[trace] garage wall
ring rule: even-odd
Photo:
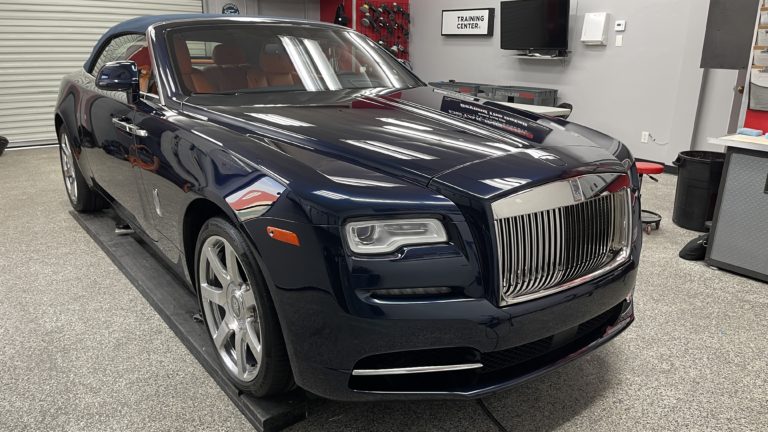
[[[26,0],[22,2],[15,0],[0,0],[0,134],[9,138],[13,146],[56,142],[53,126],[53,111],[60,81],[63,75],[81,68],[96,41],[106,29],[117,23],[133,17],[152,14],[202,12],[202,0],[135,0],[118,2],[109,0]]]
[[[573,120],[608,133],[626,143],[637,157],[670,163],[678,152],[691,148],[702,86],[703,71],[699,67],[708,11],[708,0],[571,0],[570,32],[571,58],[565,61],[523,59],[513,58],[514,52],[500,50],[499,31],[500,1],[432,0],[412,0],[411,51],[415,72],[426,81],[454,79],[510,85],[514,84],[558,88],[560,100],[574,104]],[[472,7],[496,7],[496,30],[493,38],[440,37],[441,10]],[[610,12],[615,19],[627,19],[627,29],[624,33],[624,47],[614,47],[613,21],[609,35],[610,45],[603,47],[588,47],[579,42],[584,15],[588,12]],[[645,144],[640,142],[642,131],[649,131],[658,141]]]

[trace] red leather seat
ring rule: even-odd
[[[649,162],[636,162],[636,165],[639,175],[643,175],[662,174],[664,171],[664,166],[660,164]]]
[[[202,71],[193,67],[189,50],[185,41],[179,38],[174,38],[174,48],[177,64],[179,68],[179,73],[183,83],[190,92],[209,93],[216,91]]]
[[[265,47],[260,56],[260,67],[264,77],[270,86],[293,86],[301,83],[295,68],[290,58],[280,46],[276,44],[270,44]]]
[[[245,54],[240,47],[232,45],[220,44],[214,47],[212,54],[212,58],[214,65],[205,68],[204,72],[209,82],[221,91],[230,91],[247,88],[249,87],[248,74],[249,67],[246,64],[247,62]]]

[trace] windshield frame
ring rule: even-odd
[[[166,23],[148,28],[147,37],[158,47],[156,55],[165,59],[162,75],[164,81],[171,83],[163,88],[168,88],[168,97],[173,100],[182,101],[203,96],[239,96],[243,94],[255,95],[266,94],[277,95],[291,93],[327,93],[340,92],[345,93],[355,89],[361,92],[389,93],[426,86],[424,82],[388,51],[357,31],[331,24],[309,21],[263,18],[223,17],[221,18],[186,20],[179,22]],[[350,33],[367,45],[366,50],[369,56],[377,55],[387,59],[387,66],[400,77],[403,85],[399,86],[383,86],[352,88],[343,88],[336,90],[323,89],[319,91],[307,90],[306,88],[280,91],[251,91],[237,92],[229,91],[197,93],[188,91],[183,83],[173,45],[173,36],[179,33],[199,30],[221,29],[225,26],[245,28],[255,26],[279,26],[289,29],[297,27],[332,32],[339,34]],[[286,31],[286,35],[295,37],[297,32]]]

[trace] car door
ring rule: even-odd
[[[136,106],[134,125],[147,133],[136,137],[136,164],[142,184],[147,221],[152,220],[153,230],[157,233],[160,249],[172,259],[170,246],[181,247],[178,235],[181,231],[180,220],[194,194],[189,192],[199,191],[206,186],[206,178],[199,165],[199,150],[191,141],[187,129],[180,126],[180,122],[190,122],[181,116],[176,115],[161,104],[156,83],[152,76],[157,69],[152,63],[149,67],[149,78],[146,84],[146,88]]]
[[[85,115],[90,118],[92,146],[84,149],[94,178],[101,189],[121,206],[121,215],[140,227],[144,225],[142,218],[143,209],[139,192],[139,184],[137,175],[133,167],[136,158],[135,136],[144,132],[133,127],[135,108],[128,100],[127,92],[114,92],[97,89],[94,84]],[[111,61],[128,60],[131,54],[143,41],[144,35],[124,35],[116,38],[104,49],[91,74],[96,76],[103,65]]]
[[[184,147],[188,141],[180,136],[178,127],[168,116],[168,112],[153,95],[145,95],[137,104],[135,125],[148,133],[144,136],[136,137],[137,166],[143,190],[147,221],[153,223],[153,230],[162,236],[161,240],[172,241],[176,247],[180,246],[174,240],[180,231],[179,218],[186,208],[188,191],[199,189],[201,174],[199,176],[189,172],[191,164],[182,162],[188,146]]]

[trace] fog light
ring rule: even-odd
[[[404,297],[427,296],[443,295],[452,293],[452,289],[448,287],[423,287],[421,288],[412,288],[390,289],[385,289],[372,291],[371,295],[374,297]]]

